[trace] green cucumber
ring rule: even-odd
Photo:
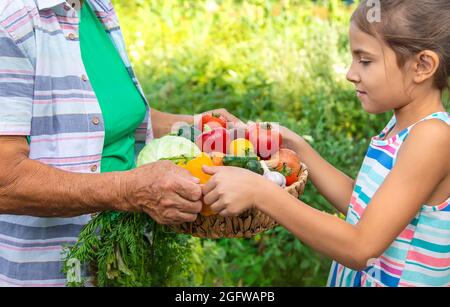
[[[259,174],[261,175],[265,174],[261,164],[256,156],[226,156],[223,158],[223,162],[224,166],[228,166],[244,168]]]

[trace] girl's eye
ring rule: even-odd
[[[370,60],[361,60],[358,62],[364,66],[368,66],[371,62]]]

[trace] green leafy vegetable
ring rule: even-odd
[[[164,226],[156,224],[148,215],[142,213],[102,212],[95,216],[82,230],[76,245],[66,248],[64,272],[69,272],[74,259],[90,269],[90,274],[94,275],[95,285],[105,287],[113,286],[136,287],[161,286],[172,286],[182,284],[186,284],[192,273],[189,268],[189,262],[191,251],[190,237],[173,233]],[[137,165],[140,166],[163,159],[174,161],[188,157],[194,157],[202,153],[200,149],[192,142],[182,137],[174,136],[167,136],[154,140],[144,147],[138,158]],[[86,281],[79,283],[70,283],[69,286],[84,286]]]
[[[165,226],[159,225],[145,214],[137,213],[104,212],[97,215],[83,228],[78,241],[74,246],[68,248],[65,258],[65,271],[70,270],[70,259],[76,259],[85,266],[89,267],[90,273],[94,275],[94,286],[107,287],[113,286],[124,287],[173,286],[187,283],[191,276],[189,268],[191,249],[190,237],[175,234],[167,230]],[[79,283],[72,283],[68,286],[85,286],[86,279]]]
[[[192,142],[184,137],[168,135],[163,137],[159,139],[155,139],[145,146],[140,153],[137,160],[137,166],[141,166],[148,163],[152,163],[160,160],[174,157],[178,157],[182,156],[193,157],[197,156],[201,154],[201,152],[197,145]]]

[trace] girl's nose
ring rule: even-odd
[[[353,64],[349,69],[346,75],[347,80],[352,83],[356,83],[355,84],[360,82],[360,78],[358,74],[357,74],[353,68]]]

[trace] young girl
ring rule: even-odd
[[[357,95],[367,112],[377,114],[394,110],[395,115],[380,135],[373,137],[356,182],[323,160],[302,138],[282,127],[285,145],[297,152],[310,171],[310,179],[324,197],[348,218],[344,221],[335,216],[315,209],[296,199],[263,177],[242,169],[227,167],[205,167],[205,171],[214,176],[203,188],[204,201],[222,216],[235,216],[254,206],[270,216],[311,247],[335,260],[331,268],[328,286],[450,286],[450,117],[443,105],[442,94],[449,87],[450,59],[450,2],[446,0],[381,0],[381,21],[371,23],[368,19],[371,8],[368,1],[363,1],[352,16],[349,34],[353,61],[347,75],[348,80],[355,85]]]

